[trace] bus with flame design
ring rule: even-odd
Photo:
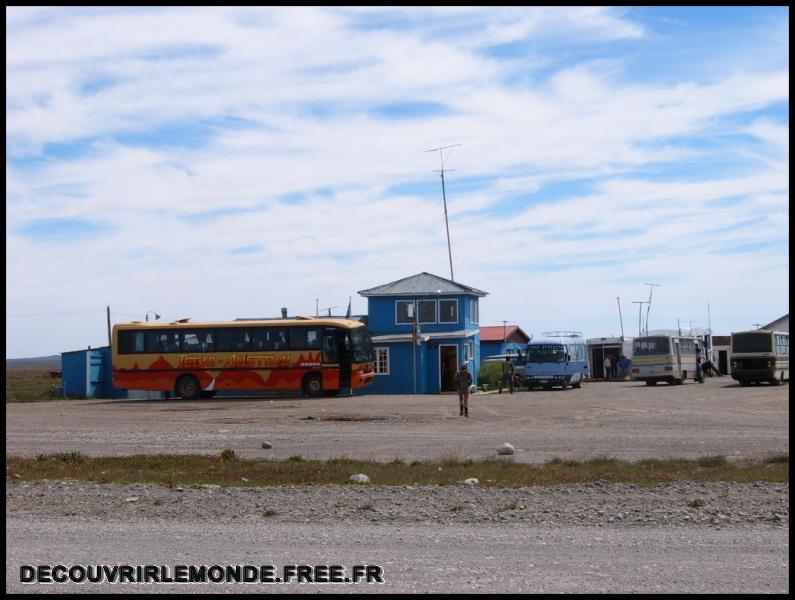
[[[168,392],[184,399],[209,398],[221,391],[298,391],[307,396],[336,396],[342,389],[353,390],[370,386],[374,376],[374,354],[369,333],[363,323],[351,319],[298,317],[293,319],[249,320],[226,322],[192,323],[187,319],[167,324],[136,322],[114,325],[112,337],[112,365],[114,386],[121,389]]]

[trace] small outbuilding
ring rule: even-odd
[[[616,377],[616,366],[622,355],[632,360],[633,356],[633,338],[617,337],[602,337],[586,339],[590,378],[595,379],[600,379],[605,378],[605,372],[604,362],[605,358],[610,358],[611,363],[613,370],[611,377]]]
[[[118,389],[113,386],[112,373],[112,352],[110,346],[99,347],[61,353],[63,390],[64,396],[90,398],[107,398],[111,399],[128,398],[163,398],[165,394],[158,392],[146,392]]]
[[[480,357],[482,361],[486,357],[498,355],[524,354],[526,347],[532,336],[527,335],[518,325],[507,325],[500,326],[485,326],[480,327]]]

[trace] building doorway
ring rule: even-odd
[[[456,391],[455,376],[458,369],[458,345],[439,345],[440,367],[440,391]]]
[[[728,375],[728,363],[729,365],[728,356],[728,351],[724,350],[718,350],[718,371],[723,375]]]
[[[592,353],[591,368],[592,366],[591,378],[598,379],[604,378],[604,356],[603,347],[592,347]]]

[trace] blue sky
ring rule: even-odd
[[[634,301],[648,299],[648,282],[656,283],[648,327],[673,328],[678,321],[724,334],[776,319],[789,311],[789,7],[271,7],[109,7],[67,8],[7,7],[6,12],[6,137],[7,357],[40,356],[106,343],[105,306],[110,306],[114,323],[143,318],[150,309],[170,319],[212,320],[290,314],[314,314],[317,305],[368,310],[359,291],[424,271],[450,277],[437,152],[428,149],[461,144],[443,153],[454,272],[459,282],[490,292],[480,303],[481,325],[516,323],[529,333],[572,328],[592,337],[621,334],[616,297],[621,299],[625,334],[632,335]]]

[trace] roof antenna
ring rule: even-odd
[[[647,308],[645,328],[646,332],[646,335],[648,335],[648,320],[652,297],[653,287],[661,287],[661,284],[646,283],[644,284],[650,286],[650,294]]]
[[[445,161],[442,156],[442,150],[449,149],[462,146],[460,144],[456,144],[450,146],[431,149],[424,152],[433,152],[438,150],[440,153],[441,170],[434,172],[439,172],[441,177],[443,195],[445,220],[447,236],[448,250],[450,265],[451,281],[454,281],[452,258],[451,249],[449,229],[447,208],[444,178],[444,165]],[[448,159],[450,154],[448,153]]]

